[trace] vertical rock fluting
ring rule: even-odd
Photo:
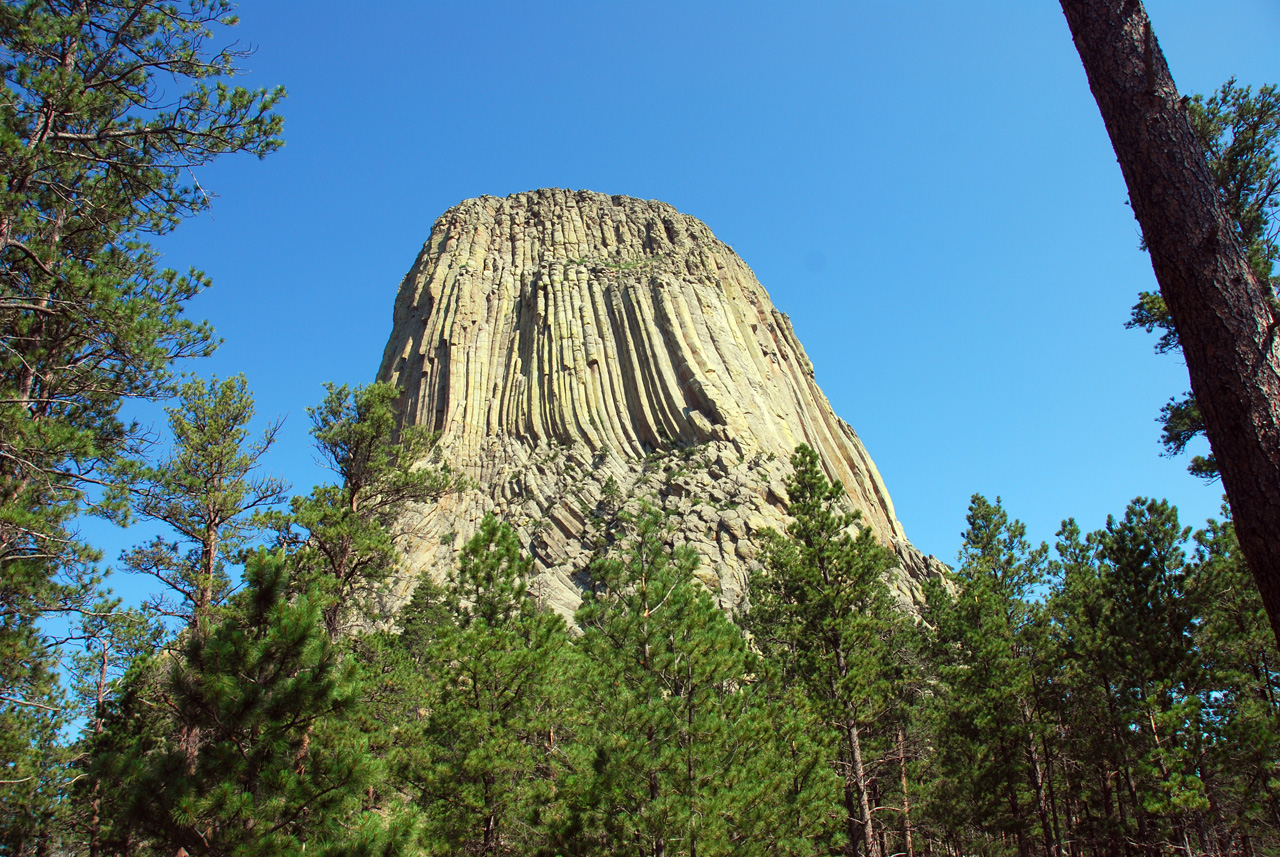
[[[729,610],[738,605],[762,527],[784,528],[788,456],[801,441],[816,449],[830,478],[843,482],[853,507],[904,562],[893,582],[903,600],[919,599],[918,581],[932,566],[907,542],[881,478],[854,431],[833,413],[786,315],[777,311],[747,265],[702,223],[661,202],[587,192],[541,190],[507,197],[469,199],[443,214],[401,286],[379,378],[402,389],[402,420],[439,431],[442,458],[471,478],[474,486],[422,511],[409,552],[409,567],[442,577],[484,513],[492,510],[515,526],[537,562],[536,593],[566,613],[577,605],[581,568],[604,537],[610,515],[642,498],[675,514],[674,543],[687,543],[702,555],[702,577]]]

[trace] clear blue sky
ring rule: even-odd
[[[189,367],[202,374],[246,372],[262,413],[288,417],[270,466],[302,491],[322,477],[309,454],[305,408],[322,398],[322,383],[372,381],[390,326],[395,291],[439,214],[464,198],[555,186],[661,199],[704,221],[745,259],[793,323],[837,412],[856,428],[883,474],[909,537],[924,551],[954,561],[970,494],[1000,495],[1036,539],[1049,539],[1067,515],[1091,530],[1137,495],[1168,497],[1193,525],[1216,512],[1221,492],[1185,474],[1185,462],[1158,457],[1159,405],[1188,386],[1179,360],[1152,354],[1153,337],[1122,328],[1138,290],[1156,288],[1121,177],[1061,11],[1054,0],[862,2],[375,2],[244,0],[234,37],[256,46],[245,80],[254,85],[285,84],[285,149],[265,160],[227,159],[198,176],[218,196],[212,213],[185,224],[161,245],[171,267],[202,266],[216,283],[190,310],[212,322],[225,342],[214,358]],[[1181,92],[1208,92],[1232,75],[1251,85],[1280,81],[1280,5],[1271,0],[1146,0]]]

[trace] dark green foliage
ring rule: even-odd
[[[247,424],[253,413],[252,400],[241,377],[219,382],[192,381],[182,387],[178,405],[167,410],[174,443],[169,457],[156,463],[124,461],[114,468],[133,486],[131,504],[139,516],[171,526],[175,541],[161,537],[122,556],[125,569],[154,576],[170,590],[150,599],[151,612],[180,617],[195,638],[207,634],[214,620],[214,611],[231,587],[223,565],[251,532],[245,520],[247,511],[276,499],[283,488],[278,481],[253,475],[271,440],[275,428],[270,428],[258,443],[247,443]],[[82,669],[78,681],[83,713],[90,715],[94,730],[102,729],[102,707],[109,691],[107,675],[160,641],[143,617],[120,612],[117,604],[101,601],[81,614],[84,651],[73,661],[97,655],[96,676]],[[25,721],[14,724],[15,751],[25,739],[42,763],[50,766],[59,755],[54,746],[56,709],[47,705],[23,705]],[[53,800],[49,777],[24,779],[26,783],[42,782],[50,795],[31,793],[25,797]],[[195,724],[182,722],[180,727],[193,743],[198,740]],[[99,824],[84,818],[80,823],[96,841]],[[46,671],[32,670],[29,675],[51,685],[52,678]],[[93,688],[94,705],[84,707],[89,683]],[[101,797],[92,793],[87,799],[96,803]]]
[[[1203,145],[1228,210],[1238,226],[1240,236],[1256,275],[1264,280],[1271,278],[1273,265],[1280,257],[1280,226],[1274,219],[1280,204],[1280,168],[1277,163],[1276,148],[1280,138],[1280,89],[1273,85],[1260,87],[1255,96],[1249,86],[1238,87],[1233,77],[1208,99],[1197,95],[1188,106],[1192,123]]]
[[[1275,775],[1280,748],[1280,656],[1246,564],[1242,558],[1230,519],[1211,523],[1195,535],[1196,555],[1184,588],[1195,623],[1193,654],[1202,677],[1196,690],[1202,710],[1200,724],[1204,730],[1199,773],[1213,799],[1212,809],[1227,825],[1222,838],[1238,849],[1252,830],[1280,829],[1280,779]]]
[[[665,552],[660,516],[649,511],[638,520],[622,557],[598,561],[590,569],[593,585],[576,617],[584,632],[579,644],[587,664],[587,709],[591,730],[587,754],[577,772],[584,805],[577,809],[582,853],[723,854],[808,854],[831,840],[836,785],[820,762],[819,748],[804,731],[814,721],[806,706],[786,710],[781,701],[772,705],[752,682],[756,669],[742,636],[693,576],[697,560],[692,551]]]
[[[895,603],[886,584],[895,560],[845,508],[841,487],[828,484],[813,450],[798,448],[787,487],[793,523],[767,539],[743,636],[696,577],[696,554],[669,548],[661,514],[617,515],[608,552],[591,563],[576,636],[526,592],[534,568],[513,529],[489,515],[463,549],[446,585],[421,579],[394,632],[349,636],[326,613],[341,593],[376,594],[398,559],[390,522],[411,497],[427,500],[453,483],[441,470],[397,476],[425,453],[398,454],[392,446],[391,391],[374,389],[372,407],[364,391],[334,391],[316,431],[345,483],[294,504],[310,517],[306,537],[290,535],[297,518],[276,518],[282,550],[250,554],[245,589],[218,608],[214,597],[160,656],[155,625],[107,600],[86,615],[75,687],[88,727],[72,755],[57,747],[58,712],[24,706],[40,719],[22,723],[0,835],[5,853],[172,854],[380,854],[908,855],[936,853],[1068,857],[1136,857],[1158,853],[1246,857],[1277,852],[1280,823],[1280,659],[1227,522],[1190,536],[1168,503],[1140,499],[1094,534],[1064,522],[1053,563],[999,504],[973,497],[958,570],[931,587],[920,624]],[[240,381],[190,385],[171,416],[177,441],[168,461],[134,468],[156,516],[190,539],[216,511],[218,542],[194,539],[185,580],[211,580],[199,558],[221,557],[247,533],[240,514],[256,494],[248,476],[263,446],[244,448],[251,405]],[[335,575],[333,545],[346,545],[352,576]]]
[[[1161,440],[1167,455],[1178,455],[1183,453],[1188,445],[1196,438],[1204,435],[1205,425],[1197,403],[1191,393],[1187,391],[1181,399],[1172,399],[1162,407],[1159,421],[1162,426],[1162,436]],[[1218,474],[1217,465],[1212,454],[1205,456],[1193,456],[1188,468],[1189,472],[1196,476],[1209,480],[1216,478]]]
[[[1096,842],[1118,843],[1129,837],[1178,847],[1187,837],[1188,814],[1208,809],[1196,762],[1201,753],[1201,706],[1193,689],[1202,683],[1193,659],[1194,615],[1184,594],[1188,570],[1183,546],[1190,531],[1178,525],[1176,510],[1164,502],[1137,499],[1119,521],[1109,518],[1106,527],[1082,540],[1069,521],[1060,535],[1059,553],[1068,558],[1061,590],[1049,603],[1056,620],[1055,636],[1062,655],[1066,717],[1086,718],[1095,725],[1084,747],[1071,740],[1063,748],[1072,757],[1082,756],[1074,789],[1086,800],[1116,804],[1109,819],[1082,833]],[[1112,770],[1118,772],[1114,784],[1100,785]]]
[[[462,630],[480,622],[490,628],[497,628],[512,621],[516,616],[525,617],[536,615],[533,603],[526,598],[527,583],[533,560],[523,553],[517,536],[513,530],[490,514],[485,517],[476,533],[466,544],[460,554],[458,570],[452,581],[453,586],[451,607]]]
[[[1276,284],[1271,273],[1280,256],[1280,226],[1274,217],[1280,206],[1280,165],[1277,161],[1277,144],[1280,140],[1280,89],[1274,86],[1261,86],[1255,95],[1248,86],[1239,87],[1233,78],[1207,99],[1198,94],[1187,103],[1190,119],[1202,146],[1228,212],[1236,225],[1238,237],[1260,282]],[[1171,399],[1161,411],[1162,441],[1166,455],[1180,455],[1193,438],[1204,435],[1204,425],[1197,404],[1189,391],[1180,399]],[[1178,335],[1161,294],[1141,292],[1126,327],[1162,332],[1155,349],[1159,353],[1181,350]],[[1218,466],[1212,456],[1194,456],[1187,469],[1194,475],[1209,480],[1218,478]]]
[[[90,774],[116,791],[113,842],[133,841],[168,854],[180,847],[192,855],[287,855],[307,851],[331,854],[398,854],[409,832],[403,820],[387,818],[364,800],[377,772],[366,752],[366,739],[350,725],[359,698],[351,664],[328,642],[315,604],[305,595],[291,599],[286,560],[278,555],[258,553],[246,565],[246,587],[225,617],[206,636],[189,635],[178,656],[138,667],[108,720],[105,734],[94,741]],[[159,728],[146,709],[171,711],[176,722],[197,726],[195,752],[169,729]]]
[[[1030,853],[1036,800],[1028,788],[1035,781],[1030,750],[1037,745],[1035,713],[1037,676],[1032,669],[1032,651],[1038,639],[1035,625],[1043,620],[1031,602],[1036,587],[1044,582],[1047,550],[1043,545],[1033,549],[1026,541],[1024,525],[1010,520],[998,500],[994,505],[975,494],[968,510],[965,540],[951,593],[940,585],[929,591],[927,620],[937,628],[935,656],[941,686],[933,700],[937,753],[931,761],[932,807],[945,809],[946,815],[937,819],[941,824],[1015,841],[1020,854]]]
[[[423,816],[423,842],[429,853],[533,853],[546,838],[544,830],[557,811],[556,780],[565,767],[557,746],[567,740],[560,716],[568,689],[564,684],[569,638],[561,617],[540,611],[524,592],[532,561],[522,554],[515,532],[489,515],[463,549],[456,575],[446,591],[423,579],[404,614],[393,693],[387,701],[385,716],[396,718],[393,755],[399,787],[407,792]]]
[[[178,594],[176,607],[159,612],[184,617],[187,627],[165,656],[140,665],[119,695],[116,715],[95,718],[89,740],[89,774],[79,795],[92,809],[76,823],[92,849],[150,843],[160,850],[182,847],[191,853],[290,853],[304,843],[330,853],[394,853],[409,840],[408,816],[386,815],[378,788],[382,778],[374,764],[353,666],[335,645],[321,616],[333,597],[325,587],[304,587],[292,578],[300,556],[256,554],[246,572],[247,589],[224,607],[230,584],[224,567],[257,526],[245,513],[276,500],[283,488],[277,481],[252,475],[270,442],[274,427],[257,443],[249,443],[246,424],[254,411],[242,377],[219,383],[193,382],[183,387],[180,404],[169,411],[175,442],[171,456],[158,464],[133,464],[130,475],[140,490],[133,504],[141,515],[170,524],[179,539],[174,545],[160,539],[125,556],[130,569],[150,572]],[[146,717],[147,708],[164,716]]]
[[[121,397],[158,396],[169,390],[169,364],[174,358],[208,353],[211,331],[182,317],[182,304],[208,282],[201,272],[156,271],[157,253],[139,236],[169,232],[185,217],[208,207],[208,197],[188,171],[227,152],[246,151],[262,156],[279,146],[280,118],[269,112],[283,93],[227,88],[242,51],[210,49],[207,43],[221,26],[235,22],[223,0],[169,5],[150,0],[89,2],[7,3],[0,9],[0,42],[5,94],[0,110],[0,157],[6,182],[0,190],[0,324],[6,347],[0,351],[0,506],[43,516],[42,527],[0,518],[0,557],[46,553],[64,537],[58,527],[77,507],[83,481],[123,449],[135,432],[116,417]]]
[[[387,733],[394,788],[410,796],[422,815],[422,844],[430,854],[632,854],[638,846],[668,854],[813,854],[838,835],[839,786],[825,758],[821,739],[809,733],[817,721],[802,693],[765,693],[758,663],[741,635],[692,575],[693,557],[665,551],[660,518],[648,514],[623,534],[613,556],[590,566],[595,583],[577,616],[583,633],[574,641],[559,616],[542,612],[526,592],[531,566],[512,530],[489,516],[460,554],[458,569],[445,588],[423,579],[400,617],[399,635],[379,635],[362,643],[370,676],[366,686]]]
[[[869,528],[858,527],[859,516],[843,510],[843,486],[828,483],[815,452],[802,444],[792,458],[793,474],[786,484],[793,521],[784,537],[774,534],[765,548],[762,571],[752,577],[752,608],[746,622],[763,652],[776,665],[782,685],[802,687],[829,737],[834,764],[844,775],[845,832],[851,853],[861,845],[870,855],[879,853],[879,829],[889,820],[882,812],[880,825],[873,816],[882,797],[894,792],[889,780],[878,786],[875,771],[896,747],[888,740],[902,716],[900,692],[904,689],[906,619],[892,602],[884,577],[893,564],[892,555],[878,543]]]
[[[593,586],[575,617],[584,630],[581,646],[589,664],[594,756],[589,790],[599,798],[582,825],[599,837],[598,847],[607,854],[610,842],[624,848],[635,842],[643,853],[688,853],[698,845],[713,847],[724,834],[710,809],[717,796],[715,772],[727,738],[720,708],[725,696],[737,693],[746,675],[740,634],[716,621],[723,618],[705,591],[696,590],[692,574],[697,562],[691,551],[668,556],[663,546],[661,518],[651,511],[638,521],[633,543],[623,558],[598,561],[590,570]]]
[[[386,383],[353,388],[328,386],[325,402],[308,411],[313,423],[312,434],[323,463],[339,476],[339,483],[319,486],[309,496],[293,498],[291,516],[274,518],[282,543],[298,548],[294,559],[306,572],[308,591],[325,595],[324,620],[331,637],[336,638],[359,610],[376,611],[374,600],[399,563],[397,539],[405,535],[406,510],[413,504],[429,503],[462,483],[444,464],[424,465],[434,447],[435,437],[418,426],[397,430],[394,406],[400,392]],[[290,526],[300,527],[306,535],[291,531]]]
[[[224,380],[194,380],[182,386],[177,405],[166,410],[174,444],[168,457],[158,462],[127,462],[120,468],[133,486],[131,505],[137,516],[166,524],[177,538],[172,542],[160,536],[143,546],[127,552],[120,558],[126,571],[153,576],[171,592],[150,599],[148,608],[163,615],[179,618],[197,634],[204,634],[213,610],[226,599],[232,585],[224,568],[257,529],[248,516],[256,509],[278,502],[286,488],[280,480],[256,473],[278,430],[279,422],[270,425],[259,440],[250,442],[248,426],[255,409],[243,375]]]
[[[241,853],[382,853],[570,855],[980,854],[1037,857],[1136,857],[1158,853],[1252,857],[1277,849],[1280,661],[1227,524],[1212,524],[1191,542],[1168,503],[1140,499],[1094,534],[1064,522],[1054,562],[998,504],[973,497],[958,571],[932,586],[920,624],[895,603],[885,582],[895,560],[845,508],[840,486],[827,484],[815,452],[801,447],[787,488],[793,524],[767,541],[743,636],[696,577],[696,555],[670,546],[661,514],[618,515],[608,551],[592,562],[576,635],[527,594],[533,565],[512,528],[488,516],[459,554],[457,567],[442,586],[423,578],[399,618],[399,630],[333,638],[322,608],[332,602],[318,541],[296,540],[295,552],[253,557],[247,589],[211,617],[207,634],[185,633],[168,656],[138,660],[123,681],[115,676],[148,631],[128,614],[109,611],[84,627],[101,658],[119,651],[108,672],[78,684],[97,712],[83,743],[82,772],[69,794],[57,765],[47,765],[48,815],[12,826],[26,849],[40,842],[99,853]]]
[[[1170,853],[1249,855],[1275,852],[1277,820],[1276,764],[1280,761],[1280,721],[1277,717],[1274,640],[1228,524],[1213,523],[1196,535],[1196,556],[1187,557],[1189,530],[1179,525],[1176,510],[1163,501],[1136,499],[1121,518],[1086,536],[1069,520],[1058,533],[1057,561],[1047,564],[1043,546],[1033,550],[1003,509],[976,496],[970,510],[965,550],[949,594],[940,585],[930,595],[928,617],[937,628],[934,666],[938,679],[931,700],[935,751],[929,761],[930,790],[924,808],[929,834],[964,852],[1099,855]]]
[[[57,651],[36,628],[41,616],[87,605],[95,590],[86,568],[97,555],[78,540],[68,521],[84,506],[84,494],[108,478],[108,466],[138,441],[138,430],[118,417],[122,397],[160,397],[172,393],[171,360],[210,352],[211,330],[183,317],[183,305],[208,282],[203,273],[162,271],[145,235],[165,233],[209,203],[189,170],[230,151],[264,155],[279,146],[280,119],[270,111],[283,93],[230,89],[225,84],[242,52],[209,47],[222,25],[235,22],[225,2],[160,3],[155,0],[49,1],[0,4],[0,175],[0,428],[0,734],[0,770],[16,772],[0,788],[5,817],[45,815],[29,804],[28,752],[47,760],[59,704],[50,668]],[[98,511],[119,511],[121,496],[97,497]]]

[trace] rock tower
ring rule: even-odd
[[[605,537],[611,516],[644,500],[674,513],[673,543],[689,545],[702,556],[700,575],[729,611],[740,605],[761,529],[786,527],[788,457],[801,441],[817,450],[829,478],[842,482],[852,505],[902,562],[890,582],[904,603],[920,599],[920,579],[942,567],[909,545],[877,469],[852,428],[833,413],[786,315],[777,310],[747,265],[701,222],[659,201],[553,189],[464,201],[442,215],[400,287],[379,378],[402,389],[401,420],[440,432],[439,453],[474,486],[421,511],[408,549],[410,571],[428,570],[441,579],[485,512],[493,511],[516,527],[536,562],[532,592],[566,614],[578,605],[582,568]]]

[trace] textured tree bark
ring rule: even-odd
[[[1060,0],[1127,184],[1133,209],[1141,226],[1159,286],[1178,332],[1191,382],[1224,483],[1241,548],[1256,581],[1272,627],[1280,641],[1280,345],[1270,286],[1255,279],[1216,187],[1140,0]]]

